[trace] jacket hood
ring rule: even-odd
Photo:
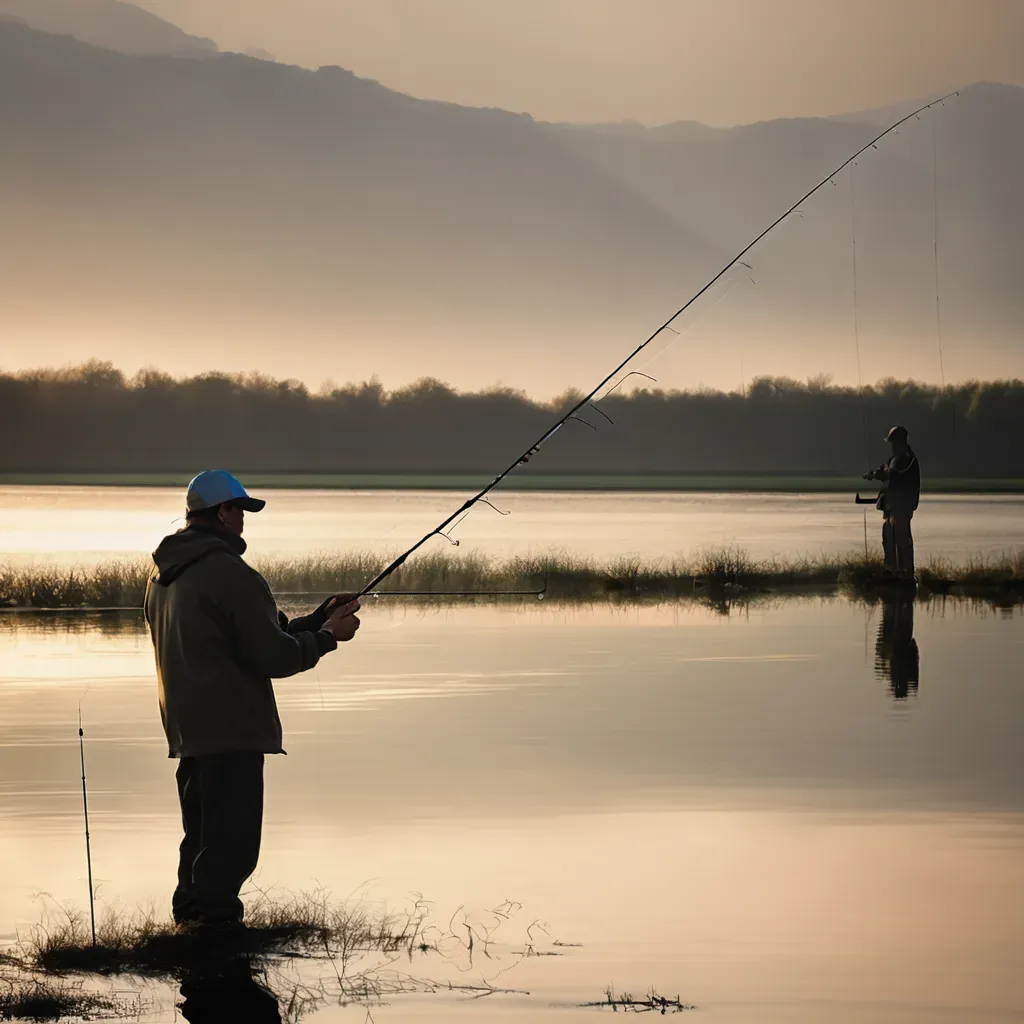
[[[154,581],[166,587],[188,568],[207,556],[218,551],[228,550],[239,556],[246,551],[246,543],[243,538],[215,529],[194,524],[164,538],[153,553],[152,557],[158,571]]]

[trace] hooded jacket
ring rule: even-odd
[[[913,450],[908,445],[906,451],[891,457],[879,470],[876,476],[887,483],[879,495],[877,506],[880,510],[888,514],[909,517],[919,508],[921,485],[921,474],[920,465]]]
[[[323,629],[326,603],[309,616],[290,622],[279,612],[266,580],[241,558],[246,548],[244,539],[213,528],[192,525],[163,539],[153,555],[154,569],[147,583],[144,608],[155,651],[161,716],[171,757],[187,757],[234,752],[282,753],[282,730],[271,679],[290,676],[315,666],[322,655],[337,648],[333,634]]]

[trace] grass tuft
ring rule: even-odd
[[[258,890],[246,909],[246,930],[226,939],[202,933],[178,933],[173,923],[147,908],[125,913],[108,907],[97,922],[96,945],[92,943],[90,925],[84,912],[70,905],[48,906],[40,923],[32,927],[6,956],[5,962],[24,971],[60,976],[85,973],[103,975],[128,974],[157,977],[172,976],[189,969],[215,951],[210,943],[227,942],[231,953],[262,957],[278,954],[299,955],[312,952],[343,958],[369,953],[414,955],[435,948],[425,936],[428,907],[425,901],[415,900],[404,913],[392,913],[358,900],[336,903],[325,890],[271,896]]]
[[[947,559],[939,558],[932,559],[919,573],[921,583],[931,589],[939,592],[955,588],[969,594],[994,589],[1024,589],[1024,550],[1010,553],[1000,558],[970,558],[966,563],[956,564]]]
[[[141,605],[151,565],[144,560],[122,560],[107,561],[90,567],[48,565],[22,565],[0,564],[0,606],[33,608],[102,607],[137,607]]]
[[[83,911],[68,905],[62,905],[55,910],[48,910],[40,923],[34,926],[19,941],[14,954],[25,968],[55,974],[65,974],[71,972],[116,973],[117,965],[123,964],[146,974],[149,962],[158,962],[162,950],[177,939],[172,922],[158,921],[153,911],[139,911],[125,915],[108,909],[97,922],[97,942],[92,944],[89,924]]]
[[[103,1009],[106,1016],[124,1016],[128,1004],[90,995],[79,978],[117,977],[119,986],[132,977],[179,982],[187,1005],[225,1008],[223,1013],[202,1019],[233,1019],[245,1001],[277,1001],[284,1020],[292,1023],[327,1004],[369,1003],[408,993],[458,992],[477,998],[516,991],[495,986],[497,981],[525,958],[562,955],[565,944],[554,941],[543,924],[523,916],[523,905],[507,900],[492,908],[472,911],[460,906],[449,918],[433,920],[430,902],[413,893],[404,911],[396,912],[361,897],[336,903],[324,889],[291,895],[258,891],[247,899],[246,930],[232,935],[175,934],[169,922],[148,911],[104,913],[94,948],[84,914],[72,907],[47,904],[42,921],[9,952],[0,954],[0,984],[10,977],[8,1001],[0,1005],[24,1009],[33,997],[44,1011]],[[414,961],[450,977],[422,977],[409,973]]]
[[[202,934],[179,934],[170,920],[158,918],[151,909],[127,913],[108,910],[98,923],[96,945],[92,945],[90,929],[82,911],[62,906],[58,914],[49,913],[21,939],[10,960],[24,969],[54,975],[85,973],[108,975],[124,973],[157,977],[174,975],[193,966],[211,953],[209,936]],[[334,904],[325,893],[315,892],[289,896],[278,902],[260,894],[247,912],[247,930],[229,940],[232,953],[264,956],[287,952],[294,954],[328,948],[348,952],[394,952],[404,948],[410,937],[419,932],[424,912],[423,908],[404,918],[374,912],[360,903]]]

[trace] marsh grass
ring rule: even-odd
[[[939,558],[931,560],[919,573],[920,582],[934,592],[942,592],[956,588],[967,594],[974,594],[996,589],[1024,591],[1024,550],[1009,553],[998,559],[970,558],[966,563],[952,563],[949,559]]]
[[[460,908],[443,924],[432,919],[430,902],[414,894],[402,911],[360,898],[337,901],[324,888],[292,894],[255,889],[246,899],[245,929],[234,934],[178,933],[172,922],[149,909],[129,911],[105,908],[98,919],[95,946],[86,913],[75,906],[46,901],[40,922],[29,929],[7,953],[0,955],[0,966],[55,976],[131,974],[146,977],[176,976],[210,955],[218,944],[231,953],[254,957],[325,958],[337,965],[370,954],[381,954],[389,963],[435,953],[444,963],[472,966],[474,952],[494,962],[500,961],[498,932],[521,914],[522,905],[509,901],[471,915]],[[504,945],[513,957],[559,954],[540,947],[548,937],[546,929],[535,921]]]
[[[97,923],[97,942],[92,944],[89,923],[83,911],[67,905],[57,907],[47,906],[41,921],[21,937],[11,953],[12,958],[22,969],[56,975],[78,972],[104,974],[117,973],[120,968],[144,975],[152,972],[150,968],[159,965],[178,938],[171,922],[158,921],[154,913],[139,911],[127,915],[106,911]]]
[[[379,591],[439,591],[438,601],[446,591],[478,591],[485,600],[488,591],[543,589],[550,599],[567,601],[638,597],[664,599],[701,597],[710,594],[767,591],[782,593],[803,588],[848,586],[856,589],[879,581],[883,564],[878,554],[823,554],[816,556],[755,558],[738,546],[703,550],[690,558],[643,559],[626,557],[604,562],[560,552],[519,556],[503,560],[480,555],[439,551],[416,556],[385,581]],[[146,560],[120,560],[87,567],[0,565],[0,608],[140,608],[150,567]],[[253,561],[277,595],[290,599],[360,590],[391,558],[366,552],[320,553],[297,558]],[[939,558],[925,563],[918,571],[920,592],[1024,596],[1024,551],[988,558],[973,558],[961,563]]]
[[[170,922],[150,910],[102,912],[94,948],[86,915],[74,907],[45,902],[42,920],[0,958],[0,981],[7,993],[0,1007],[39,1008],[37,1019],[57,1019],[55,1013],[116,1017],[140,1013],[140,997],[116,1000],[92,994],[100,978],[123,987],[178,981],[186,998],[226,1006],[224,1020],[234,1019],[255,981],[278,1000],[282,1018],[290,1024],[325,1005],[369,1004],[404,994],[457,993],[475,998],[522,991],[499,986],[506,973],[527,957],[562,955],[565,944],[553,940],[543,923],[524,917],[523,906],[510,900],[472,913],[461,906],[450,917],[434,920],[430,903],[414,893],[403,910],[395,911],[361,897],[336,902],[325,889],[291,895],[257,890],[247,897],[246,930],[233,936],[175,934]],[[413,965],[447,973],[448,979],[425,976]]]
[[[7,957],[7,963],[27,971],[58,975],[85,973],[108,975],[123,973],[157,977],[178,974],[209,954],[211,938],[203,934],[179,934],[170,920],[159,917],[151,908],[127,912],[106,908],[97,922],[96,944],[92,945],[90,925],[84,912],[71,905],[47,905],[41,921],[27,931]],[[285,953],[293,955],[329,950],[331,957],[377,952],[386,954],[423,952],[433,948],[423,935],[427,914],[426,904],[416,901],[405,914],[386,912],[359,901],[335,902],[322,890],[273,897],[259,890],[246,910],[246,930],[228,941],[231,952],[259,957]]]
[[[151,566],[144,560],[110,560],[90,567],[50,565],[24,565],[0,564],[0,606],[33,608],[102,607],[140,607]]]

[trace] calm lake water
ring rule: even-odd
[[[692,554],[702,548],[736,544],[758,557],[863,550],[865,513],[848,495],[793,494],[537,493],[499,492],[494,503],[512,514],[503,516],[480,506],[455,530],[463,551],[500,556],[559,550],[602,560],[634,553],[647,558]],[[0,492],[0,560],[93,562],[114,556],[150,553],[160,537],[179,528],[183,499],[179,490],[159,488],[74,487],[1,487]],[[466,500],[465,493],[423,492],[265,491],[269,507],[247,520],[246,533],[254,557],[299,555],[317,551],[393,551],[406,548]],[[1024,545],[1024,496],[926,496],[913,524],[920,559],[998,554]],[[879,513],[867,506],[868,541],[873,547],[879,544]]]
[[[277,684],[289,756],[268,759],[265,844],[257,884],[283,890],[319,885],[401,908],[414,891],[443,926],[467,916],[482,924],[507,899],[523,904],[497,934],[494,956],[402,963],[415,976],[499,985],[529,992],[472,1000],[444,991],[393,998],[371,1012],[376,1023],[397,1020],[598,1021],[607,1011],[578,1009],[606,988],[643,993],[650,985],[697,1005],[695,1017],[718,1023],[1020,1021],[1024,1017],[1024,613],[962,603],[854,604],[841,599],[787,599],[724,616],[699,606],[552,606],[535,602],[497,607],[370,605],[358,638],[311,673]],[[40,917],[39,892],[86,905],[76,721],[80,699],[86,725],[94,856],[101,902],[167,910],[179,835],[172,765],[160,734],[151,651],[137,615],[7,616],[0,618],[0,931],[8,937]],[[395,496],[312,496],[325,528],[396,516]],[[118,514],[162,531],[168,511],[136,505]],[[720,499],[735,523],[761,521],[751,499]],[[174,1021],[172,991],[156,994],[147,1021]],[[562,508],[595,500],[607,517],[626,514],[609,498],[555,498]],[[324,1009],[316,1021],[366,1021],[365,1009]],[[560,955],[519,959],[529,937]],[[802,499],[825,521],[831,500]],[[282,516],[297,515],[295,495],[281,495]],[[705,500],[644,498],[653,507]],[[71,532],[84,511],[63,507]]]

